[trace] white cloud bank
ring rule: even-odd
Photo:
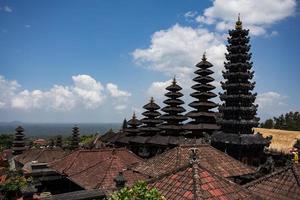
[[[100,82],[88,75],[75,75],[77,76],[72,76],[73,84],[69,86],[55,85],[50,89],[46,91],[36,90],[31,91],[27,90],[21,90],[21,85],[16,81],[7,80],[2,76],[0,76],[0,109],[7,109],[28,110],[39,109],[59,111],[66,111],[74,109],[77,107],[82,107],[86,109],[91,109],[96,108],[102,105],[106,99],[111,97],[117,101],[113,103],[116,107],[116,109],[126,109],[126,100],[131,94],[126,91],[119,90],[117,85],[111,83],[107,84],[107,88],[104,88]],[[122,101],[122,105],[118,104]]]
[[[145,49],[138,49],[134,50],[133,55],[134,60],[138,65],[145,66],[149,69],[164,73],[170,76],[176,75],[179,79],[185,79],[193,74],[195,64],[200,61],[205,51],[208,59],[215,67],[215,71],[220,73],[223,67],[224,55],[226,48],[224,44],[223,39],[220,35],[210,32],[206,29],[200,28],[195,28],[183,26],[177,24],[166,30],[161,30],[154,33],[151,38],[151,43],[149,47]]]
[[[238,13],[241,13],[242,20],[246,27],[250,29],[250,32],[254,35],[263,35],[267,34],[267,28],[276,23],[286,18],[295,14],[297,4],[295,0],[214,0],[212,6],[205,9],[202,15],[196,17],[196,21],[206,24],[215,24],[217,31],[227,31],[228,29],[233,27],[233,23],[236,21]]]

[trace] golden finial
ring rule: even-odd
[[[136,119],[136,116],[134,111],[133,114],[132,118],[135,119]]]
[[[240,19],[240,12],[238,15],[238,21],[236,23],[235,28],[238,29],[242,29],[242,23]]]

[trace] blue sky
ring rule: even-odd
[[[215,65],[216,87],[222,79],[221,72],[223,65],[227,30],[232,27],[238,13],[240,12],[245,27],[250,29],[256,86],[255,92],[258,92],[259,116],[263,119],[292,110],[300,110],[299,76],[300,72],[298,61],[300,27],[299,9],[296,0],[274,0],[271,5],[268,0],[255,1],[217,0],[212,1],[190,0],[140,1],[136,0],[120,1],[74,0],[45,1],[31,0],[23,1],[0,1],[0,121],[55,122],[119,122],[125,117],[129,118],[134,110],[140,115],[142,106],[153,95],[159,104],[163,99],[164,88],[175,74],[184,89],[186,104],[192,100],[188,95],[191,91],[194,64],[201,59],[202,54],[206,50],[208,59]]]

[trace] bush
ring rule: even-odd
[[[165,199],[156,188],[149,189],[146,182],[140,182],[142,181],[138,182],[131,188],[126,187],[112,194],[112,197],[109,199],[112,200],[165,200]]]

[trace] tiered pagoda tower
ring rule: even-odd
[[[14,139],[12,146],[13,155],[18,155],[23,153],[26,149],[24,139],[25,136],[23,132],[24,132],[24,129],[20,126],[19,126],[14,130],[16,131]]]
[[[197,99],[188,105],[195,109],[185,115],[192,119],[192,121],[185,125],[185,129],[191,131],[187,136],[192,137],[202,137],[206,133],[211,135],[214,131],[220,129],[216,123],[216,113],[210,110],[217,107],[217,104],[210,100],[218,95],[212,92],[215,88],[211,83],[215,80],[209,75],[213,74],[213,71],[209,69],[214,65],[207,61],[205,54],[203,54],[202,61],[195,66],[198,68],[194,73],[197,75],[193,80],[198,83],[191,87],[196,91],[191,94],[191,96]]]
[[[144,124],[140,127],[141,134],[139,135],[148,136],[153,136],[160,132],[162,130],[157,126],[163,122],[159,119],[159,118],[161,114],[160,113],[158,110],[160,109],[160,106],[155,103],[153,97],[151,97],[151,99],[149,103],[143,106],[144,110],[145,109],[147,110],[141,114],[145,117],[140,121]]]
[[[230,155],[248,164],[258,165],[262,160],[263,150],[266,145],[269,144],[269,140],[264,138],[259,134],[254,134],[253,127],[258,126],[258,118],[256,117],[257,105],[253,105],[257,94],[252,93],[255,83],[250,81],[253,77],[254,71],[251,70],[253,63],[250,61],[251,57],[249,41],[249,30],[243,29],[242,24],[239,17],[234,30],[229,31],[228,45],[227,46],[228,54],[226,54],[225,71],[223,71],[223,75],[225,82],[220,82],[224,92],[220,94],[220,98],[224,103],[219,108],[222,117],[219,123],[221,126],[221,131],[212,135],[212,145],[220,150],[225,151]]]
[[[135,113],[133,113],[133,115],[131,119],[127,122],[127,126],[128,125],[130,126],[125,128],[127,129],[123,129],[125,130],[127,134],[125,135],[130,136],[137,136],[140,131],[138,128],[141,124],[140,120],[137,119]]]
[[[76,126],[74,126],[72,132],[71,148],[71,150],[74,150],[79,148],[79,140],[80,142],[79,134],[80,136],[79,132],[79,128]]]
[[[158,110],[160,109],[160,106],[155,103],[153,97],[151,97],[151,99],[149,103],[143,106],[143,108],[147,110],[141,114],[145,117],[140,121],[144,124],[139,128],[140,131],[139,136],[130,141],[132,141],[138,145],[138,150],[137,154],[142,157],[147,158],[151,157],[157,154],[158,149],[157,145],[157,141],[155,140],[155,136],[158,136],[161,131],[161,130],[158,125],[162,123],[162,122],[159,118],[161,114]]]
[[[169,91],[164,95],[169,99],[167,99],[163,102],[168,105],[161,109],[162,111],[166,113],[159,118],[165,122],[159,127],[164,130],[165,130],[165,134],[168,135],[178,136],[182,130],[182,122],[186,120],[188,118],[180,113],[186,112],[185,111],[185,109],[180,105],[184,104],[184,100],[178,99],[184,95],[180,92],[182,89],[176,82],[175,76],[172,83],[172,84],[165,89]]]

